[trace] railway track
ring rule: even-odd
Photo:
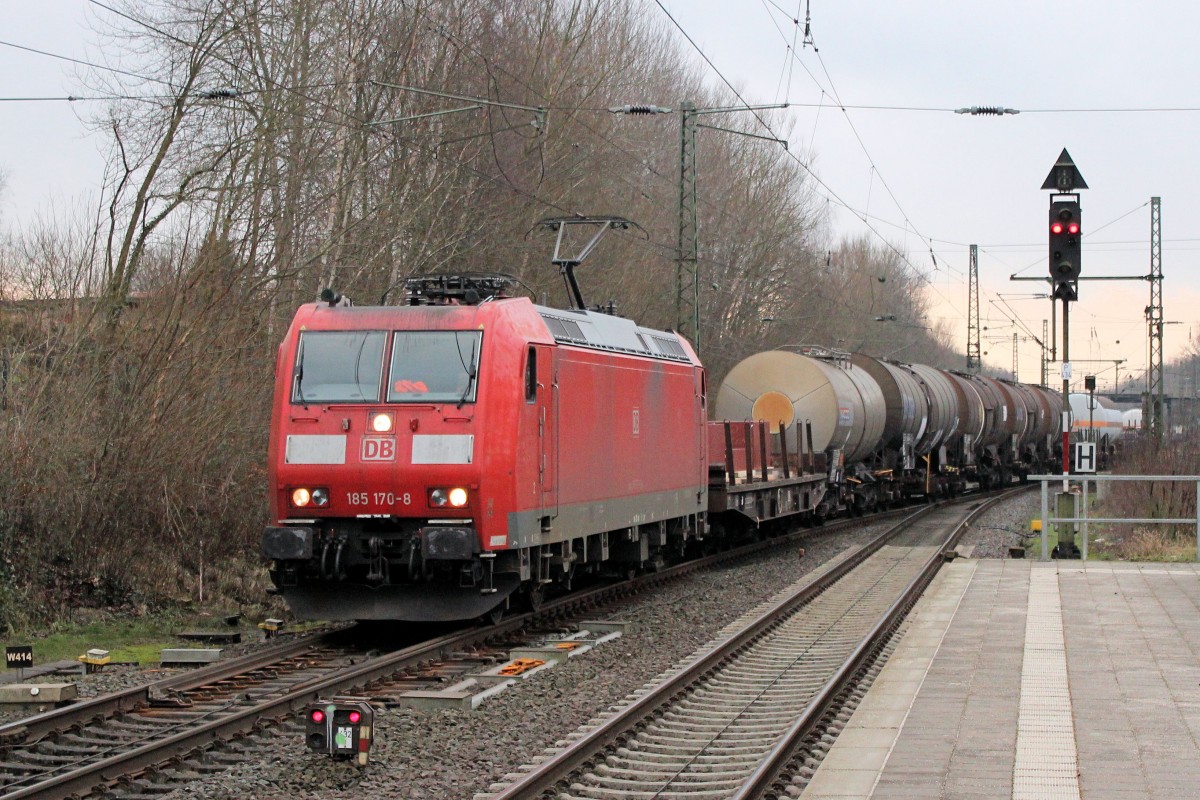
[[[525,632],[532,614],[491,628],[479,628],[448,634],[380,655],[367,654],[349,629],[268,649],[240,659],[49,712],[0,727],[0,798],[68,798],[117,789],[120,796],[153,797],[174,789],[169,780],[134,782],[145,772],[162,772],[158,767],[188,759],[184,773],[193,774],[223,769],[231,762],[221,758],[210,764],[194,757],[206,748],[283,724],[310,701],[362,687],[381,698],[398,689],[432,688],[481,665],[502,660],[512,642],[522,642],[539,631]]]
[[[352,636],[351,631],[341,631],[264,649],[241,658],[0,726],[0,799],[81,797],[123,786],[122,797],[153,797],[177,787],[178,782],[162,778],[162,765],[187,763],[180,773],[193,776],[228,766],[225,758],[206,765],[196,756],[217,745],[286,723],[315,698],[351,693],[386,698],[399,684],[406,688],[439,685],[481,661],[498,660],[508,644],[580,616],[677,577],[789,544],[812,532],[806,531],[762,541],[615,584],[575,593],[547,602],[538,612],[514,616],[492,626],[482,626],[444,635],[373,658],[344,640]],[[825,526],[829,533],[857,523],[856,519]],[[912,513],[903,509],[874,517],[872,521]],[[140,776],[158,772],[160,782],[139,780]]]
[[[756,610],[719,637],[719,641],[608,718],[577,732],[571,743],[482,797],[498,800],[540,797],[569,798],[751,798],[786,795],[783,786],[804,760],[803,743],[838,696],[882,646],[935,573],[944,549],[953,545],[969,520],[1010,493],[985,501],[974,500],[926,508],[910,516],[866,546]]]
[[[265,648],[229,662],[100,697],[0,726],[0,797],[65,797],[89,789],[80,781],[80,775],[108,776],[114,762],[137,769],[155,762],[160,743],[177,737],[181,731],[221,721],[255,699],[288,691],[355,659],[354,649],[338,644],[339,632]]]

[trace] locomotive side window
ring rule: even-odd
[[[525,399],[527,403],[532,403],[536,401],[537,397],[537,353],[535,347],[528,347],[527,358],[525,372]]]
[[[378,402],[386,338],[384,331],[306,331],[301,334],[293,376],[291,402],[297,404],[349,402]]]
[[[388,402],[411,402],[415,403],[450,402],[461,404],[475,401],[482,334],[478,331],[398,331],[393,334],[393,341],[387,397]]]

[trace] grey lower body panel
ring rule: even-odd
[[[367,586],[361,584],[327,583],[280,587],[278,591],[298,618],[335,621],[346,620],[382,620],[424,622],[445,622],[473,619],[489,612],[502,603],[519,586],[519,580],[513,575],[497,575],[495,579],[496,591],[484,594],[477,589],[436,584]]]
[[[697,486],[671,491],[651,493],[584,503],[564,504],[542,511],[513,512],[508,515],[508,548],[527,547],[554,543],[593,534],[703,514],[708,506],[707,493]],[[550,530],[544,529],[542,523],[543,514],[550,519]]]

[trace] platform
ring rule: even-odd
[[[1138,798],[1200,798],[1200,568],[1193,564],[1147,564],[960,559],[945,566],[911,617],[901,642],[806,789],[804,798],[985,798],[1123,800]]]

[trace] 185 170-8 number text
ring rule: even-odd
[[[392,506],[398,503],[406,506],[412,504],[412,498],[410,493],[397,494],[389,492],[347,492],[347,503],[352,506],[378,505]]]

